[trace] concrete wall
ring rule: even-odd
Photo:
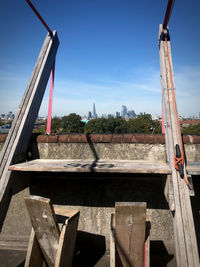
[[[27,173],[31,178],[30,187],[13,196],[0,238],[5,240],[14,236],[15,239],[20,239],[27,240],[31,228],[29,218],[24,205],[23,198],[25,194],[33,194],[51,198],[53,204],[67,206],[71,208],[80,209],[81,212],[79,224],[79,236],[84,236],[88,244],[92,243],[93,249],[104,251],[104,249],[109,249],[110,214],[114,211],[115,202],[125,201],[140,202],[147,202],[147,213],[151,220],[151,247],[153,252],[156,247],[156,253],[161,255],[167,266],[175,266],[173,233],[172,216],[164,195],[164,187],[166,180],[166,176],[156,175],[112,174],[93,173],[89,174],[79,173],[54,174],[38,173]],[[151,161],[162,162],[166,162],[164,136],[160,135],[93,135],[89,136],[76,134],[78,135],[52,136],[39,136],[30,143],[29,152],[29,158],[41,158],[70,159],[79,158],[120,159],[131,159],[138,160],[143,159]],[[200,137],[184,136],[186,154],[189,161],[200,161]],[[0,136],[0,146],[3,142]]]

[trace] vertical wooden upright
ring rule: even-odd
[[[10,201],[12,195],[12,191],[14,186],[18,186],[11,172],[7,169],[13,162],[14,157],[19,156],[21,158],[25,158],[26,151],[31,137],[33,128],[35,123],[46,87],[53,64],[55,60],[56,53],[59,45],[58,37],[55,30],[52,35],[48,33],[45,39],[41,50],[28,85],[25,92],[20,104],[19,108],[2,150],[0,156],[0,229],[1,229]]]
[[[146,219],[146,203],[140,202],[136,203],[132,202],[116,202],[115,205],[115,233],[116,255],[116,259],[115,266],[132,267],[130,266],[139,267],[144,267],[144,247],[145,241]]]
[[[174,81],[171,52],[169,34],[167,29],[163,29],[162,25],[159,26],[159,45],[160,67],[161,75],[162,97],[165,132],[165,138],[167,158],[172,170],[172,175],[168,177],[168,181],[172,182],[174,199],[174,230],[176,254],[177,266],[180,267],[199,267],[199,257],[196,236],[193,217],[189,192],[189,189],[184,180],[180,176],[179,172],[177,172],[174,166],[174,162],[175,148],[176,144],[181,145],[178,131],[181,130],[176,118],[177,109],[173,94]],[[186,171],[184,166],[184,172],[186,178],[187,176]]]

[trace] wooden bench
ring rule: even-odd
[[[70,210],[64,207],[53,208],[50,199],[37,196],[29,196],[25,197],[25,202],[31,221],[32,225],[32,229],[29,242],[25,264],[25,267],[43,267],[43,261],[45,261],[49,267],[53,266],[58,267],[70,267],[72,263],[73,255],[75,244],[77,230],[79,217],[79,211],[75,210]]]

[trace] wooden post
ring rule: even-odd
[[[178,267],[199,267],[199,259],[196,236],[191,205],[190,198],[189,190],[186,184],[174,167],[175,144],[181,145],[178,132],[179,126],[176,119],[176,108],[173,97],[173,86],[174,82],[171,53],[170,42],[169,40],[166,41],[162,39],[159,42],[160,68],[161,74],[162,95],[163,101],[163,110],[165,126],[165,136],[167,159],[171,167],[172,171],[172,176],[167,178],[172,181],[174,197],[174,233],[175,237],[176,257]],[[160,24],[159,31],[159,39],[162,32],[163,32],[163,28]],[[186,171],[184,167],[184,173],[187,178]],[[172,72],[172,79],[171,81],[170,72]]]
[[[28,85],[21,102],[17,113],[12,125],[0,155],[0,215],[0,229],[1,229],[9,204],[12,193],[12,188],[16,185],[13,178],[11,182],[11,171],[8,171],[8,167],[13,163],[14,156],[19,155],[25,155],[30,139],[32,132],[39,110],[46,87],[49,77],[55,58],[59,42],[56,31],[54,31],[52,36],[48,33],[46,37],[41,50]]]
[[[116,266],[131,267],[129,266],[140,267],[144,267],[144,245],[145,241],[146,219],[146,203],[117,202],[119,203],[115,203],[115,233],[116,255]]]

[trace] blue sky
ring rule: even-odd
[[[161,97],[160,74],[158,47],[158,27],[163,21],[168,0],[153,0],[149,1],[135,0],[68,0],[62,1],[45,0],[39,1],[31,0],[52,30],[57,29],[60,42],[56,60],[55,82],[53,104],[53,115],[62,116],[73,112],[83,115],[88,113],[94,102],[98,114],[107,113],[114,113],[121,110],[121,106],[125,105],[136,112],[147,112],[153,114],[161,114]],[[0,17],[1,31],[0,54],[0,113],[11,111],[16,112],[30,77],[46,34],[46,30],[24,0],[15,1],[1,1]],[[200,111],[200,44],[200,1],[176,0],[169,26],[171,37],[172,54],[179,114],[188,116],[193,115],[198,115]],[[49,91],[48,85],[39,114],[47,117]]]

